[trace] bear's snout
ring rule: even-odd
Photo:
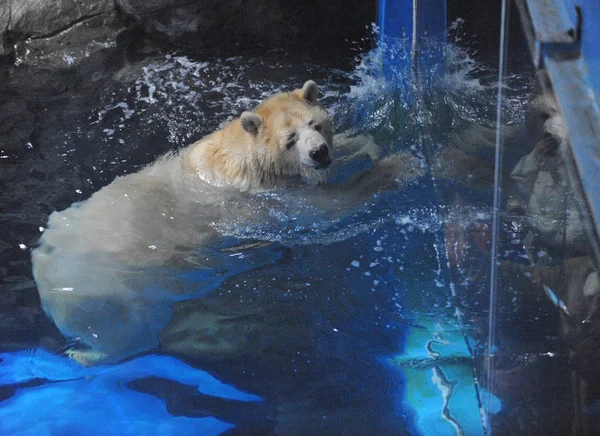
[[[317,147],[313,148],[309,153],[310,158],[319,164],[316,168],[326,168],[331,162],[329,154],[329,149],[327,145],[323,143]]]

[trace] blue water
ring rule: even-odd
[[[461,185],[429,171],[419,182],[374,198],[358,210],[331,221],[310,213],[285,192],[274,191],[253,196],[250,200],[272,212],[268,221],[259,226],[247,226],[243,221],[216,223],[217,230],[237,240],[268,243],[266,250],[277,253],[267,265],[228,279],[216,290],[199,299],[174,303],[174,318],[160,334],[159,348],[116,365],[81,368],[63,354],[69,342],[61,343],[56,333],[27,349],[0,354],[0,434],[370,434],[483,435],[480,401],[487,394],[477,382],[473,361],[474,340],[461,312],[447,242],[448,217],[476,223],[489,220],[488,185]],[[386,78],[379,73],[382,50],[406,57],[406,46],[400,41],[371,52],[340,68],[279,52],[225,58],[199,53],[159,53],[121,74],[125,78],[104,89],[102,103],[85,109],[39,143],[46,155],[25,155],[23,164],[42,168],[49,180],[66,172],[62,183],[46,185],[46,204],[58,209],[85,198],[120,174],[133,172],[162,153],[180,147],[213,130],[275,91],[292,89],[311,77],[320,84],[323,104],[332,112],[335,128],[373,136],[384,156],[407,149],[431,168],[435,163],[433,156],[447,145],[449,134],[467,123],[487,124],[492,118],[495,89],[491,82],[493,71],[477,63],[470,54],[450,45],[446,54],[447,66],[444,78],[424,85],[418,112],[407,100],[401,70]],[[452,216],[447,193],[467,195],[472,206]],[[26,233],[44,226],[44,210],[36,210]],[[350,165],[331,176],[341,181],[361,168]],[[514,119],[521,114],[522,101],[517,99],[506,109]],[[493,400],[497,412],[502,406],[499,400]]]
[[[170,415],[159,398],[138,392],[128,384],[132,381],[152,377],[158,377],[195,387],[203,395],[241,402],[260,402],[260,397],[242,392],[219,381],[205,372],[191,367],[172,357],[150,355],[131,360],[116,367],[83,368],[72,361],[40,349],[34,351],[2,354],[2,369],[0,381],[4,386],[13,386],[15,393],[4,401],[0,413],[3,434],[175,434],[195,434],[218,435],[235,426],[212,416],[194,418]],[[50,381],[54,382],[19,388],[32,381]]]

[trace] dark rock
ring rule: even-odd
[[[81,20],[87,18],[114,10],[115,6],[113,0],[94,0],[90,1],[66,0],[10,0],[8,6],[10,13],[10,21],[7,30],[13,33],[30,37],[45,37],[70,27]]]
[[[124,24],[116,10],[104,13],[80,20],[73,24],[65,30],[51,36],[40,38],[31,38],[15,43],[16,59],[15,63],[18,65],[22,63],[41,65],[45,67],[62,67],[69,66],[84,58],[89,57],[92,52],[115,46],[116,35],[124,29]]]
[[[115,3],[111,0],[88,1],[84,2],[76,0],[8,0],[0,5],[0,35],[1,39],[0,50],[0,55],[5,55],[12,52],[14,43],[30,38],[44,38],[56,35],[83,21],[115,10]]]
[[[10,6],[9,8],[10,0],[4,4],[0,4],[0,55],[4,55],[9,53],[10,49],[6,41],[6,35],[10,21],[11,11]]]
[[[50,39],[39,50],[50,54],[51,48],[76,42],[81,47],[97,37],[104,39],[115,30],[114,23],[123,23],[128,20],[129,25],[150,34],[186,45],[202,47],[213,46],[223,47],[229,44],[258,45],[268,47],[288,47],[307,44],[326,47],[363,37],[366,25],[375,20],[375,3],[356,0],[323,2],[319,1],[281,0],[262,0],[258,2],[248,2],[244,0],[101,0],[97,1],[59,0],[5,0],[0,6],[0,55],[12,54],[15,44],[27,41],[26,45],[18,44],[21,58],[24,53],[35,54],[37,47],[30,40]],[[72,35],[85,34],[79,41]],[[63,37],[65,30],[72,36]]]
[[[154,0],[147,2],[136,0],[117,0],[117,4],[122,12],[142,29],[148,33],[165,37],[171,40],[184,39],[195,45],[203,45],[209,41],[205,39],[222,38],[229,40],[234,39],[238,40],[244,37],[256,40],[256,35],[261,34],[265,40],[274,38],[278,40],[283,32],[275,28],[267,30],[276,20],[284,30],[280,0],[266,0],[249,4],[241,0],[176,1]]]
[[[359,0],[323,2],[317,1],[283,0],[262,0],[258,2],[247,2],[243,0],[174,0],[153,0],[149,2],[138,0],[117,0],[117,4],[123,13],[146,32],[194,46],[209,46],[217,42],[221,46],[228,43],[237,43],[270,47],[286,47],[308,43],[327,47],[333,42],[342,42],[346,39],[358,38],[364,34],[366,25],[375,20],[375,3],[363,2]]]
[[[190,358],[198,359],[217,360],[239,358],[262,360],[273,360],[287,355],[290,349],[290,341],[296,347],[307,348],[314,335],[308,327],[308,320],[305,314],[298,313],[298,308],[283,303],[263,302],[255,307],[247,307],[242,303],[226,297],[213,296],[206,298],[178,302],[173,305],[174,314],[170,322],[159,334],[160,345],[163,350]]]
[[[160,11],[168,7],[176,8],[191,3],[200,3],[188,0],[116,0],[117,7],[124,13],[128,15],[140,18],[140,17]]]
[[[33,129],[33,116],[27,110],[25,102],[21,100],[13,99],[0,104],[0,151],[8,152],[12,150],[23,149]]]

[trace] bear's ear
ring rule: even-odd
[[[241,114],[241,123],[244,130],[253,135],[257,135],[262,122],[261,118],[255,113],[246,111]]]
[[[310,80],[305,82],[301,90],[301,94],[302,98],[308,102],[313,103],[317,102],[318,93],[318,89],[317,85],[314,81]]]

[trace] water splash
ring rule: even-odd
[[[405,80],[411,46],[407,38],[377,38],[380,31],[375,25],[372,35],[381,41],[376,48],[358,57],[351,72],[317,67],[307,62],[305,72],[280,61],[281,53],[271,53],[262,58],[236,57],[195,57],[175,52],[154,58],[144,64],[123,91],[114,93],[114,100],[89,116],[90,124],[98,127],[103,141],[107,144],[97,156],[98,173],[102,173],[107,164],[123,167],[123,172],[132,172],[130,160],[140,152],[151,155],[150,145],[161,150],[178,148],[222,126],[243,111],[250,109],[275,92],[296,88],[305,78],[314,77],[319,83],[323,102],[333,116],[335,129],[371,135],[380,148],[382,157],[407,149],[422,157],[426,146],[436,150],[446,147],[449,136],[458,128],[467,124],[490,125],[494,117],[493,103],[497,90],[494,69],[476,60],[476,54],[453,43],[445,44],[433,38],[422,42],[433,51],[444,49],[445,63],[440,81],[427,78],[439,77],[440,66],[425,63],[426,70],[421,72],[420,111],[414,112],[409,96],[411,84]],[[430,210],[425,204],[406,204],[414,193],[399,191],[377,198],[355,211],[332,220],[298,200],[298,196],[279,192],[258,195],[238,207],[256,207],[264,212],[265,219],[258,224],[232,220],[214,223],[214,228],[227,235],[292,244],[331,243],[377,228],[387,222],[396,222],[405,231],[410,231],[408,221],[418,216],[417,222],[431,231],[438,231],[443,221],[442,212]],[[524,101],[521,91],[526,84],[521,76],[512,76],[508,83],[510,98],[506,100],[506,119],[512,123],[522,116]],[[153,136],[160,138],[160,132],[166,130],[167,145],[135,141],[140,125]],[[65,159],[72,159],[73,144],[65,142]],[[382,64],[390,59],[399,61],[390,66],[387,74],[382,74]],[[461,23],[453,24],[454,35],[459,35]],[[423,142],[424,130],[430,136]]]

